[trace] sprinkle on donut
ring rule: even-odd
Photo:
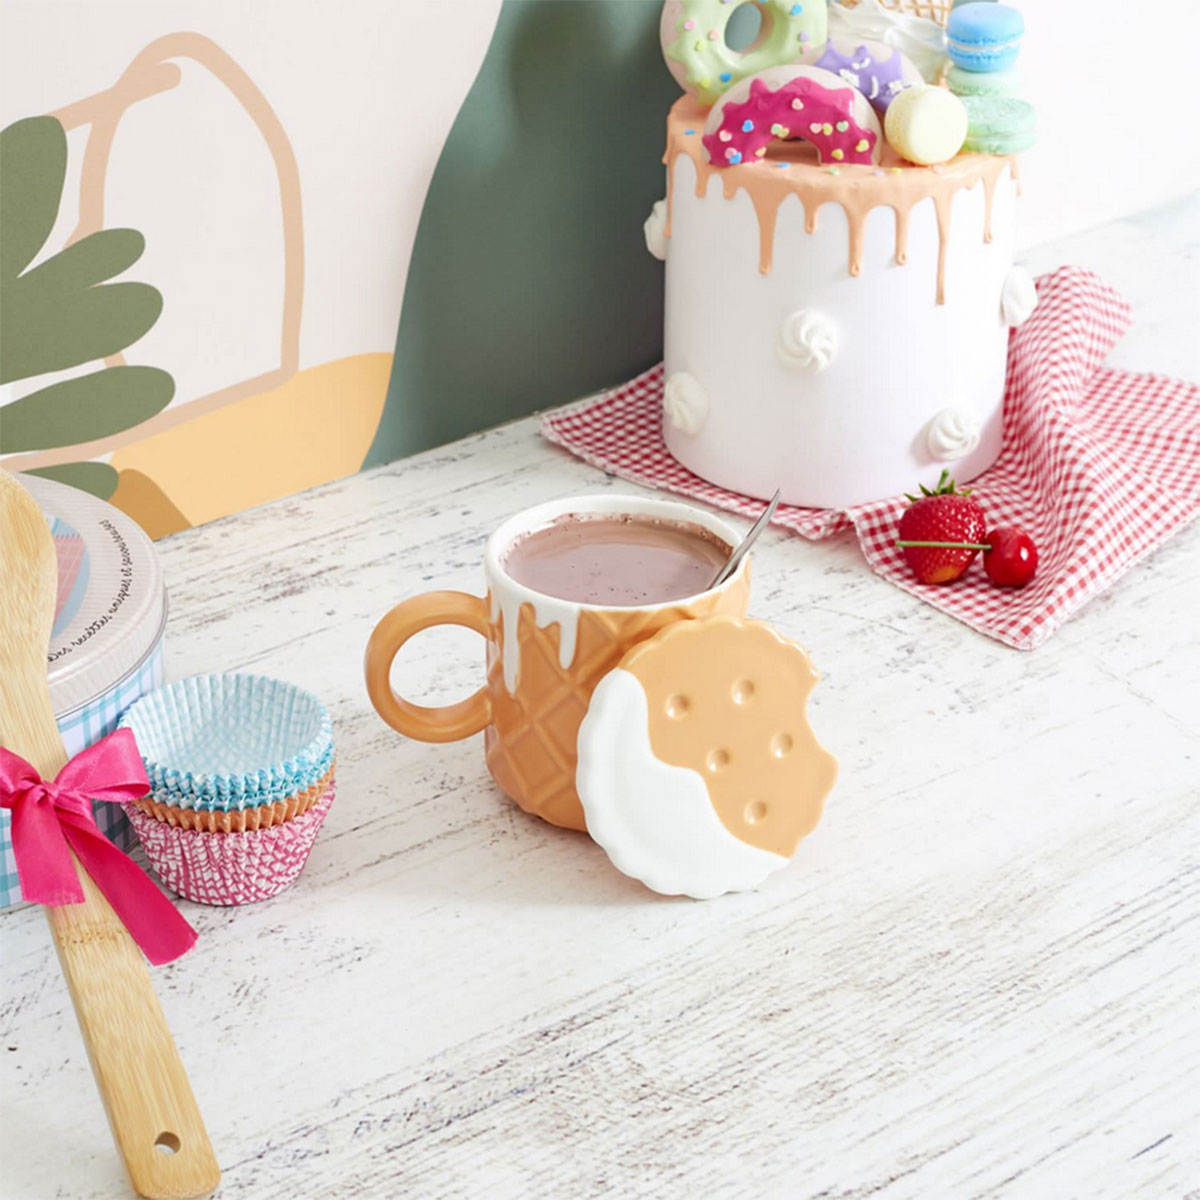
[[[725,95],[710,114],[702,142],[712,164],[725,167],[761,161],[773,140],[804,139],[815,146],[822,164],[872,164],[878,161],[882,143],[878,119],[863,96],[830,72],[813,68],[776,68],[749,79]]]

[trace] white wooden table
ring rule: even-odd
[[[1175,1197],[1200,1194],[1200,948],[1199,528],[1176,538],[1030,655],[988,641],[871,575],[849,537],[815,545],[770,532],[758,550],[753,611],[802,639],[825,675],[811,706],[814,724],[843,767],[825,819],[793,864],[756,893],[705,903],[662,900],[616,872],[593,843],[517,812],[487,780],[479,739],[438,747],[401,740],[368,707],[360,671],[371,625],[397,599],[434,586],[479,589],[482,543],[501,515],[568,492],[628,489],[542,443],[528,420],[171,539],[161,546],[173,601],[167,660],[173,676],[218,669],[265,671],[313,689],[331,705],[341,749],[340,795],[300,883],[275,901],[234,911],[182,906],[201,934],[196,950],[155,977],[224,1169],[222,1198],[375,1197]],[[2,916],[0,1193],[21,1200],[127,1196],[41,914],[26,909]],[[1068,260],[1094,266],[1136,303],[1139,323],[1116,356],[1120,364],[1195,375],[1197,338],[1183,298],[1196,290],[1197,208],[1194,201],[1037,252],[1036,270]],[[463,696],[480,679],[482,646],[468,632],[447,631],[418,638],[397,666],[409,692],[438,702]]]

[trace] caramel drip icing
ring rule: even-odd
[[[748,194],[758,219],[760,232],[759,270],[766,275],[771,271],[779,205],[789,195],[797,195],[804,209],[806,234],[816,232],[818,209],[827,202],[841,205],[848,223],[848,271],[853,277],[861,274],[866,217],[875,207],[891,207],[895,214],[895,261],[902,266],[908,259],[909,217],[914,206],[927,198],[934,202],[939,238],[937,277],[937,304],[945,303],[946,254],[954,198],[959,191],[983,184],[985,200],[984,241],[992,242],[992,211],[996,185],[1007,168],[1020,196],[1018,160],[1014,157],[962,154],[939,168],[916,167],[895,157],[888,148],[880,166],[846,165],[831,167],[787,156],[803,153],[808,144],[801,142],[776,143],[766,161],[721,168],[706,162],[701,139],[708,111],[687,95],[675,103],[668,119],[668,143],[664,158],[668,171],[668,201],[667,236],[671,236],[675,164],[681,153],[690,157],[696,172],[696,196],[704,198],[713,172],[720,173],[724,197],[731,200],[740,189]]]
[[[939,238],[937,273],[937,305],[945,304],[945,272],[946,252],[950,227],[953,193],[936,192],[933,194]]]
[[[779,201],[752,192],[751,197],[759,221],[760,237],[759,269],[761,273],[766,274],[771,270],[775,230],[778,212]],[[726,184],[726,199],[732,198]]]
[[[896,231],[895,258],[897,265],[905,265],[908,260],[908,241],[910,208],[893,205]]]
[[[993,242],[992,221],[992,216],[996,185],[998,181],[999,176],[988,173],[983,176],[983,183],[985,199],[984,241],[989,244]]]

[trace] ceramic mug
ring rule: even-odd
[[[733,547],[742,536],[723,519],[679,502],[628,496],[586,496],[553,501],[522,512],[503,523],[491,536],[485,549],[486,598],[455,591],[433,591],[401,602],[378,623],[368,643],[365,661],[366,681],[372,704],[387,723],[407,737],[434,743],[461,739],[485,730],[486,763],[494,781],[519,806],[557,825],[584,831],[585,819],[575,785],[577,735],[595,686],[633,646],[675,622],[723,614],[745,616],[750,586],[748,557],[725,584],[694,596],[655,605],[606,607],[569,601],[539,593],[513,580],[503,568],[506,553],[515,540],[568,515],[645,517],[700,526]],[[466,626],[487,639],[486,683],[465,701],[439,708],[424,707],[398,696],[390,685],[390,671],[396,654],[408,639],[424,629],[443,624]]]

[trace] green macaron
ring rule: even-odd
[[[1009,155],[1021,152],[1033,145],[1035,138],[1035,109],[1027,102],[1013,97],[993,95],[972,95],[961,98],[968,114],[968,127],[963,149],[970,152],[994,155]]]
[[[1019,93],[1020,83],[1019,72],[1015,69],[990,72],[967,71],[957,66],[951,66],[946,75],[946,84],[953,93],[961,97],[980,95],[996,95],[1009,96]]]

